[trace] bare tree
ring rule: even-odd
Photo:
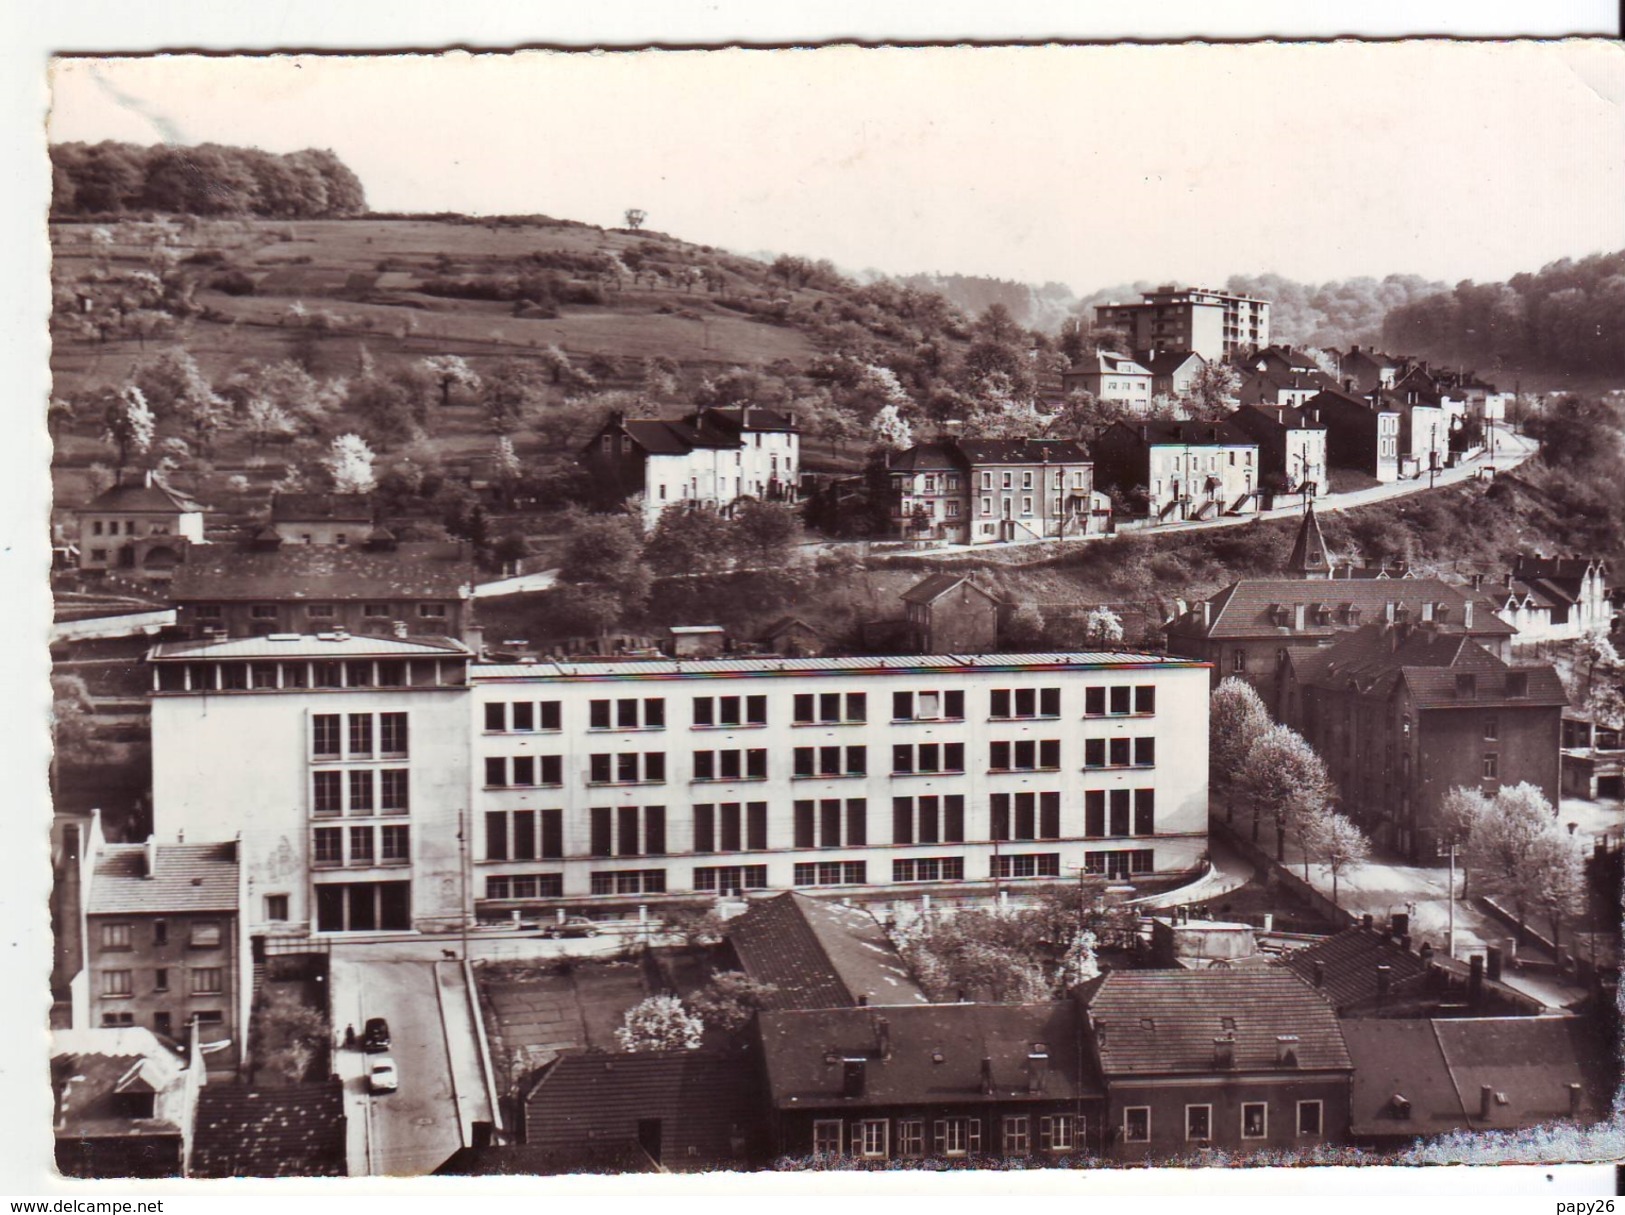
[[[625,211],[624,216],[626,227],[634,231],[640,230],[648,215],[645,210],[637,208],[630,208]]]

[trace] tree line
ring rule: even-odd
[[[1565,258],[1530,273],[1517,274],[1508,281],[1480,284],[1470,280],[1394,309],[1383,324],[1383,341],[1394,348],[1422,352],[1439,359],[1491,368],[1506,366],[1558,369],[1575,372],[1614,373],[1625,371],[1625,250],[1576,260]]]
[[[52,217],[65,218],[147,211],[206,216],[256,216],[281,220],[356,216],[367,210],[363,186],[358,177],[331,150],[309,149],[279,155],[254,148],[209,144],[191,146],[135,144],[105,141],[95,144],[77,142],[54,144],[49,149],[53,172]]]

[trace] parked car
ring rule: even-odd
[[[369,1092],[378,1093],[389,1093],[398,1090],[398,1073],[392,1057],[386,1054],[378,1054],[370,1058],[367,1076]]]
[[[595,937],[599,931],[596,925],[591,919],[580,916],[571,916],[562,921],[549,924],[543,929],[541,934],[544,939],[585,938]]]
[[[391,1046],[390,1032],[386,1019],[378,1016],[367,1020],[365,1024],[361,1042],[363,1051],[370,1053],[386,1052]]]

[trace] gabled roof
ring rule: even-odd
[[[792,891],[771,898],[753,902],[747,911],[726,924],[726,937],[745,973],[753,980],[774,985],[778,990],[763,1005],[776,1010],[855,1006],[863,997],[873,1004],[925,1003],[927,999],[870,913]]]
[[[1531,556],[1520,554],[1515,561],[1513,573],[1520,578],[1569,583],[1575,588],[1590,574],[1606,578],[1607,564],[1604,559],[1578,556],[1550,557]]]
[[[697,416],[700,425],[720,428],[735,432],[793,432],[797,430],[793,416],[765,407],[753,405],[732,406],[707,408]]]
[[[472,562],[455,542],[400,543],[393,551],[370,551],[351,546],[287,545],[272,551],[212,545],[198,551],[175,571],[169,594],[176,602],[248,600],[279,601],[462,599],[470,597],[474,571]]]
[[[1379,619],[1390,602],[1408,609],[1412,620],[1420,619],[1423,603],[1447,604],[1448,620],[1442,629],[1446,632],[1464,632],[1474,636],[1513,636],[1517,629],[1495,615],[1493,603],[1434,578],[1375,579],[1337,579],[1334,586],[1323,580],[1281,579],[1242,579],[1210,598],[1211,623],[1204,628],[1201,604],[1171,623],[1169,632],[1208,638],[1331,637],[1354,626],[1343,620],[1343,608],[1358,610],[1363,624]],[[1271,613],[1275,607],[1293,608],[1323,604],[1332,609],[1332,621],[1320,625],[1310,613],[1303,630],[1277,624]],[[1464,608],[1470,600],[1475,607],[1471,628],[1463,628]]]
[[[1333,1010],[1326,998],[1282,967],[1264,969],[1109,972],[1083,995],[1093,1026],[1101,1070],[1108,1082],[1115,1077],[1215,1073],[1215,1039],[1233,1033],[1233,1064],[1225,1072],[1280,1071],[1290,1066],[1277,1062],[1278,1036],[1295,1035],[1296,1070],[1348,1070],[1352,1065]]]
[[[1155,376],[1162,377],[1173,375],[1194,359],[1200,364],[1205,364],[1206,360],[1197,352],[1190,350],[1159,350],[1154,352],[1149,350],[1136,352],[1133,360]]]
[[[142,481],[116,484],[98,495],[82,508],[80,512],[163,513],[190,513],[203,511],[204,507],[188,496],[170,487],[155,475],[150,475]]]
[[[373,507],[370,495],[355,493],[302,493],[276,493],[272,496],[270,518],[275,522],[316,521],[333,521],[371,523],[373,516]]]
[[[340,1080],[276,1088],[212,1082],[199,1091],[190,1175],[201,1177],[260,1177],[345,1176],[347,1171],[344,1095]]]
[[[1273,432],[1288,430],[1327,430],[1326,425],[1313,415],[1310,409],[1289,406],[1266,404],[1242,405],[1227,419],[1234,425],[1256,436],[1262,430]]]
[[[1148,376],[1152,374],[1151,370],[1136,359],[1126,354],[1101,350],[1087,356],[1071,369],[1075,373],[1079,372],[1104,374]]]
[[[969,574],[940,573],[929,576],[902,593],[901,597],[905,602],[924,605],[932,603],[963,584],[990,600],[997,602],[996,596],[977,585]]]
[[[1121,430],[1134,440],[1149,446],[1256,446],[1255,440],[1230,422],[1203,422],[1182,420],[1146,419],[1132,422],[1120,421],[1113,423],[1109,431]]]
[[[56,1095],[56,1128],[59,1136],[99,1138],[181,1133],[182,1128],[177,1120],[182,1102],[157,1100],[152,1118],[132,1118],[118,1111],[112,1100],[116,1092],[150,1092],[162,1098],[167,1093],[179,1098],[184,1072],[181,1062],[151,1031],[141,1027],[59,1030],[53,1034],[51,1052],[52,1079]]]
[[[1090,459],[1087,449],[1078,441],[1069,439],[1026,438],[1022,439],[960,439],[955,441],[954,446],[967,464],[972,466],[986,464],[1029,464],[1034,465],[1087,463]]]
[[[1338,690],[1352,688],[1360,694],[1386,698],[1403,682],[1417,708],[1567,706],[1567,696],[1552,666],[1511,667],[1466,635],[1422,626],[1407,630],[1380,621],[1354,630],[1324,649],[1292,657],[1293,677],[1298,684]],[[1510,675],[1524,675],[1526,687],[1523,695],[1511,696]],[[1472,675],[1473,684],[1471,696],[1458,692],[1459,675]]]
[[[560,1152],[577,1151],[599,1144],[636,1142],[640,1120],[661,1120],[661,1160],[669,1167],[704,1167],[745,1157],[745,1143],[752,1138],[760,1121],[753,1071],[741,1056],[713,1051],[669,1050],[629,1054],[570,1051],[560,1054],[525,1096],[525,1140],[530,1147]]]
[[[1508,1016],[1471,1018],[1349,1020],[1342,1025],[1355,1066],[1351,1132],[1358,1136],[1416,1137],[1463,1129],[1524,1129],[1571,1117],[1570,1084],[1580,1085],[1578,1116],[1582,1122],[1605,1118],[1610,1107],[1617,1064],[1583,1018],[1562,1016]],[[1399,1117],[1397,1097],[1409,1103],[1409,1117]],[[1484,1116],[1483,1089],[1490,1092],[1488,1117]]]
[[[1345,392],[1340,389],[1326,388],[1304,402],[1304,408],[1347,412],[1350,408],[1357,409],[1366,415],[1399,412],[1388,405],[1374,410],[1372,401],[1365,397]]]
[[[759,637],[763,640],[770,640],[792,630],[802,630],[823,637],[822,631],[795,615],[786,615],[778,618],[761,630]]]
[[[692,427],[680,422],[672,422],[655,419],[630,419],[623,424],[624,431],[647,453],[653,455],[685,455],[697,445],[697,436]]]
[[[893,454],[888,460],[887,470],[893,472],[959,471],[961,467],[957,452],[951,445],[929,443],[916,445],[904,451]]]
[[[151,914],[206,912],[232,913],[238,910],[238,864],[235,843],[156,844],[156,871],[150,878],[146,874],[146,844],[107,844],[97,857],[87,913],[93,915],[142,913]]]
[[[1354,926],[1303,948],[1290,951],[1283,959],[1284,964],[1301,979],[1313,985],[1318,962],[1323,976],[1322,991],[1335,1008],[1342,1009],[1376,998],[1378,991],[1378,966],[1389,966],[1391,995],[1419,985],[1428,973],[1428,964],[1380,930]]]
[[[771,1100],[778,1109],[812,1109],[917,1106],[943,1107],[978,1102],[1061,1101],[1104,1096],[1099,1077],[1079,1048],[1079,1013],[1072,1000],[1039,1004],[1011,1005],[959,1003],[887,1008],[858,1008],[762,1012],[757,1021]],[[844,1096],[848,1060],[862,1060],[862,1095]],[[990,1084],[984,1086],[983,1060],[989,1060]]]

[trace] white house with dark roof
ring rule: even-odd
[[[1148,413],[1153,392],[1153,371],[1129,355],[1105,351],[1098,351],[1085,357],[1062,374],[1065,392],[1086,391],[1099,400],[1119,402],[1141,417]]]
[[[375,513],[370,494],[302,492],[273,494],[268,524],[287,544],[325,545],[362,545],[373,528]]]
[[[189,545],[205,543],[205,508],[189,496],[173,488],[149,470],[139,480],[119,481],[78,511],[80,568],[95,571],[118,571],[159,580],[171,577],[177,565],[186,560]]]
[[[728,512],[741,499],[793,502],[797,499],[800,470],[799,433],[794,415],[751,405],[706,409],[681,419],[630,419],[617,411],[581,451],[579,459],[591,474],[600,505],[609,510],[634,506],[647,529],[652,529],[665,509],[675,506]]]

